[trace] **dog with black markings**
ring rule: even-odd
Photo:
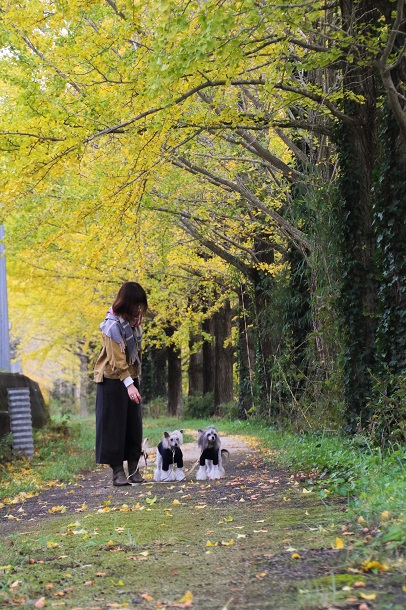
[[[202,481],[209,479],[212,480],[223,478],[225,475],[225,470],[223,466],[223,458],[225,459],[229,454],[228,450],[224,449],[221,449],[221,440],[217,429],[213,426],[209,426],[203,430],[201,429],[198,430],[198,445],[201,452],[199,460],[199,468],[196,475],[196,479]]]
[[[157,448],[156,465],[154,473],[154,481],[161,482],[182,481],[186,477],[183,469],[183,454],[181,448],[183,441],[183,430],[175,430],[170,433],[166,431],[163,434],[162,439]]]

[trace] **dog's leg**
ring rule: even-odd
[[[207,478],[210,479],[214,479],[213,474],[213,468],[214,468],[213,464],[213,460],[206,460],[206,466]]]
[[[174,472],[174,476],[176,481],[181,481],[185,479],[185,474],[183,468],[176,468]]]
[[[205,481],[207,478],[206,466],[204,465],[200,465],[198,470],[196,474],[196,480],[201,481]]]
[[[209,478],[214,480],[222,478],[223,474],[222,476],[219,465],[214,465],[211,470]]]
[[[220,447],[219,452],[219,462],[218,466],[219,478],[221,478],[225,477],[225,470],[223,466],[222,455],[222,451]]]
[[[171,482],[176,480],[175,478],[175,474],[173,470],[172,465],[170,465],[168,470],[166,472],[165,470],[161,470],[161,482]]]
[[[159,451],[157,451],[156,463],[156,467],[154,471],[154,481],[159,482],[161,481],[162,465],[162,457]]]

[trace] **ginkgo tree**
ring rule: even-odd
[[[404,9],[402,1],[346,0],[328,5],[323,2],[270,3],[251,0],[192,2],[172,0],[142,2],[105,0],[61,2],[30,0],[3,8],[1,76],[4,87],[2,102],[2,164],[5,209],[17,228],[28,212],[36,230],[34,240],[55,276],[66,240],[73,259],[83,264],[83,275],[78,280],[79,292],[103,285],[101,274],[116,282],[132,267],[131,247],[139,248],[139,277],[150,283],[163,321],[168,303],[158,297],[170,275],[155,273],[156,243],[164,243],[170,234],[175,243],[192,239],[187,248],[176,248],[175,265],[197,275],[204,248],[216,268],[211,278],[216,286],[219,268],[227,290],[238,295],[239,285],[252,284],[260,309],[265,309],[276,284],[291,273],[290,284],[305,310],[306,293],[311,322],[303,340],[313,336],[319,368],[324,368],[327,379],[337,362],[327,338],[325,312],[319,298],[335,298],[340,291],[345,362],[346,414],[353,429],[370,415],[367,405],[374,365],[394,366],[384,353],[396,353],[396,372],[402,372],[401,346],[392,325],[402,324],[399,276],[402,242],[396,233],[401,202],[398,177],[389,193],[375,188],[374,175],[399,176],[404,165],[405,127],[402,75],[404,68]],[[378,229],[388,212],[394,230],[384,238],[391,251],[383,250]],[[391,167],[385,164],[378,141],[394,154],[396,148],[402,152]],[[186,298],[177,308],[180,320],[190,317]],[[157,231],[159,238],[140,242],[142,235]],[[306,269],[299,293],[296,282],[302,268]],[[182,173],[192,178],[183,182],[189,191],[182,193]],[[173,218],[170,232],[162,218]],[[13,248],[17,257],[24,248],[20,243]],[[182,279],[175,284],[180,296],[183,292]],[[389,299],[395,281],[397,299]],[[392,136],[382,135],[389,123]],[[327,248],[338,250],[328,259]],[[266,349],[265,368],[271,366]],[[379,299],[373,296],[380,285]]]

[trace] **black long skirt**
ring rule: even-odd
[[[118,380],[105,378],[103,382],[97,384],[96,407],[96,463],[100,464],[121,465],[123,461],[129,460],[138,462],[141,456],[142,440],[142,406],[130,400],[127,389],[122,381]]]

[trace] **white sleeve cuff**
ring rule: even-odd
[[[134,382],[131,376],[129,376],[123,380],[124,385],[128,388],[130,385],[134,383]]]

